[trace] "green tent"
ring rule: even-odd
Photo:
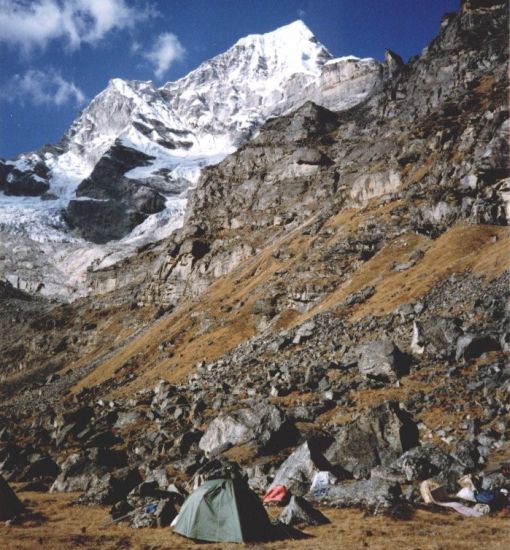
[[[24,507],[18,498],[3,477],[0,474],[0,521],[5,521],[11,519],[24,511]]]
[[[251,542],[269,540],[272,527],[265,510],[260,500],[249,488],[243,480],[218,479],[208,481],[195,490],[185,501],[178,515],[172,524],[174,531],[189,538],[206,541],[217,542]]]

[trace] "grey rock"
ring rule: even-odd
[[[93,483],[81,499],[85,503],[112,504],[121,500],[126,497],[131,490],[142,482],[142,480],[137,468],[124,468],[111,473],[109,473],[98,479]]]
[[[339,484],[330,486],[322,494],[320,500],[330,506],[342,508],[345,507],[360,507],[372,509],[377,511],[387,509],[391,507],[399,497],[401,493],[400,485],[397,483],[388,482],[381,479],[373,478],[372,479],[352,482],[346,482]]]
[[[340,468],[356,478],[368,477],[372,468],[381,465],[386,466],[399,457],[402,453],[418,444],[418,432],[415,424],[406,412],[401,410],[396,402],[388,402],[363,413],[350,423],[340,428],[335,435],[335,439],[331,446],[325,451],[324,456],[333,466]]]
[[[449,455],[432,445],[425,445],[416,447],[407,451],[396,460],[386,467],[377,467],[372,470],[371,476],[389,481],[397,481],[401,483],[413,481],[420,481],[437,476],[447,479],[454,464],[454,459]],[[458,467],[455,473],[463,473]]]
[[[297,434],[293,424],[278,407],[261,402],[250,408],[243,409],[231,414],[222,414],[212,421],[200,441],[199,448],[212,455],[218,453],[222,449],[252,441],[256,442],[262,452],[283,448],[295,441]]]
[[[294,337],[293,342],[294,344],[298,344],[303,342],[309,339],[313,336],[315,329],[315,323],[313,320],[305,323],[298,328]]]
[[[431,356],[437,356],[441,358],[448,358],[452,357],[456,349],[457,340],[462,333],[457,320],[440,317],[433,317],[428,320],[423,322],[416,321],[415,326],[412,345],[415,353],[421,349]]]
[[[314,508],[305,498],[293,495],[287,505],[281,513],[278,519],[283,524],[292,526],[321,525],[329,523],[329,519],[319,511]]]
[[[384,381],[395,381],[403,374],[407,372],[408,362],[404,355],[400,351],[390,340],[379,340],[360,345],[356,350],[359,357],[358,366],[360,372],[364,377],[376,379]]]
[[[50,492],[65,492],[86,491],[100,476],[104,475],[106,468],[98,466],[88,461],[83,454],[73,453],[60,465],[61,472],[50,488]]]

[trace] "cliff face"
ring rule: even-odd
[[[492,7],[475,9],[466,3],[460,13],[443,17],[440,34],[422,54],[407,65],[386,68],[392,74],[380,92],[358,107],[337,114],[310,102],[293,113],[266,123],[258,136],[218,165],[207,169],[199,181],[189,206],[184,228],[169,241],[167,254],[144,295],[144,300],[175,306],[183,295],[197,295],[218,277],[226,274],[243,260],[313,217],[324,220],[346,208],[364,208],[369,201],[394,202],[396,210],[394,229],[376,228],[385,242],[396,232],[417,233],[435,238],[462,219],[471,223],[506,224],[508,213],[508,141],[506,13],[497,3]]]

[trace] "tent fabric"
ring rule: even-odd
[[[272,527],[262,504],[258,498],[249,488],[244,481],[238,480],[217,479],[206,482],[193,492],[185,501],[178,515],[172,524],[174,531],[189,538],[213,542],[251,542],[268,540],[270,532]]]
[[[3,477],[0,474],[0,521],[7,521],[24,511],[24,506],[15,494]]]

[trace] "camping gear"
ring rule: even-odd
[[[426,504],[435,504],[444,507],[450,508],[465,516],[472,517],[482,517],[483,513],[472,508],[470,508],[458,502],[450,501],[446,490],[440,485],[432,480],[424,480],[420,486],[420,492],[423,499]]]
[[[0,521],[7,521],[12,519],[24,511],[24,506],[10,487],[5,479],[0,474]]]
[[[289,502],[290,494],[286,487],[282,485],[278,485],[269,489],[263,499],[263,504],[270,504],[285,505]]]
[[[478,489],[477,488],[471,474],[467,474],[463,476],[458,480],[458,484],[463,488],[467,488],[474,492]]]
[[[491,490],[482,490],[475,492],[475,499],[478,504],[488,505],[491,510],[499,510],[507,505],[508,501],[507,491],[504,489],[495,489]]]
[[[331,472],[327,471],[319,471],[314,475],[310,489],[310,492],[313,496],[318,498],[324,496],[327,492],[329,486],[336,483],[337,479]]]
[[[475,496],[475,491],[468,487],[463,487],[461,490],[456,493],[456,497],[457,497],[463,500],[476,503],[477,502]]]
[[[263,505],[259,499],[243,480],[215,479],[206,482],[193,492],[185,501],[179,513],[172,523],[173,531],[192,539],[215,542],[249,542],[264,541],[269,539],[272,531],[272,527]]]

